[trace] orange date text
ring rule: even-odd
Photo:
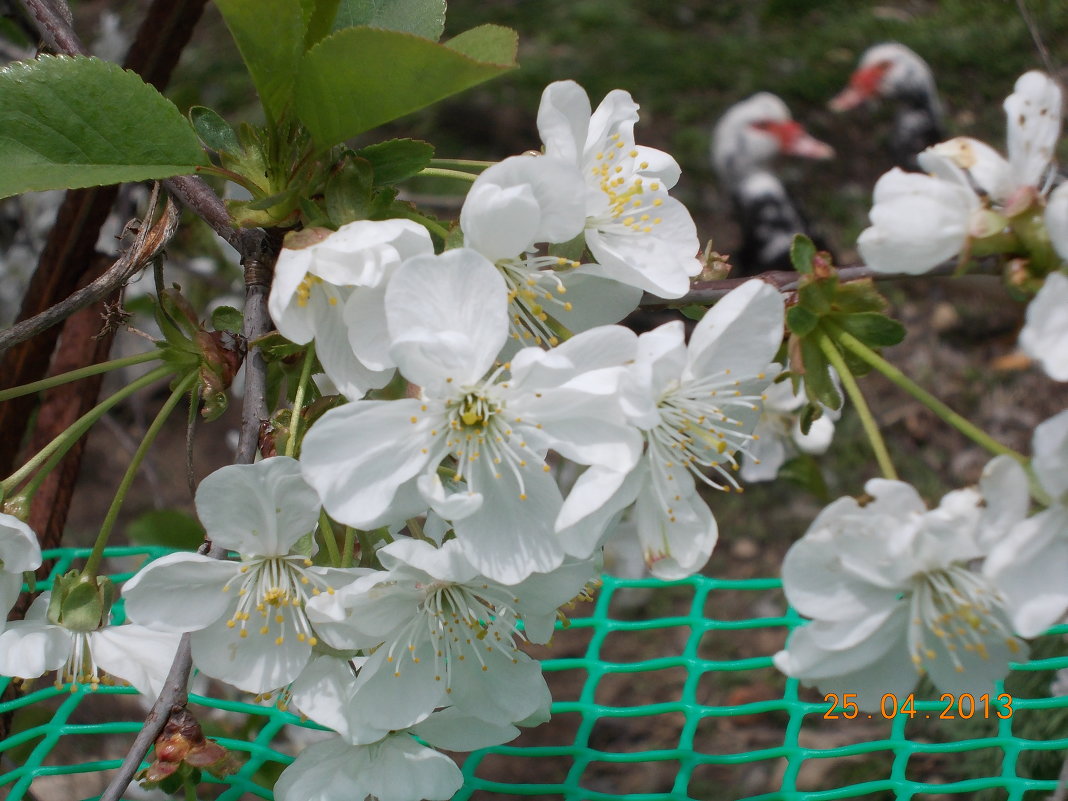
[[[993,697],[986,693],[976,696],[970,693],[943,693],[936,707],[933,703],[925,703],[918,710],[912,692],[899,699],[895,693],[883,694],[878,711],[870,714],[862,711],[856,701],[857,693],[826,693],[823,699],[830,705],[823,715],[825,720],[848,719],[892,719],[900,715],[906,715],[910,718],[949,720],[978,718],[987,719],[1007,719],[1013,716],[1013,697],[1006,692]]]

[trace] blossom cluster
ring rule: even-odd
[[[687,339],[680,321],[640,334],[614,323],[636,307],[643,291],[678,298],[701,268],[695,223],[670,192],[681,172],[671,156],[634,143],[637,106],[626,92],[612,91],[595,111],[580,86],[566,81],[547,87],[537,119],[545,153],[512,157],[487,169],[472,183],[450,248],[438,253],[425,227],[406,219],[352,221],[335,231],[308,228],[289,237],[279,257],[268,306],[280,335],[299,345],[313,342],[322,386],[332,385],[344,400],[316,419],[299,442],[299,459],[281,455],[221,469],[200,482],[195,507],[210,540],[237,558],[177,552],[150,563],[124,584],[127,625],[107,626],[109,601],[76,633],[60,613],[66,601],[41,595],[26,620],[1,636],[21,637],[0,670],[29,679],[73,661],[61,680],[99,683],[107,673],[150,693],[158,692],[181,634],[189,634],[194,665],[200,673],[294,709],[336,734],[305,749],[274,788],[279,799],[448,799],[462,782],[458,768],[435,748],[463,751],[505,742],[548,717],[550,696],[539,666],[519,646],[549,640],[564,604],[587,596],[602,548],[629,507],[650,572],[667,580],[688,576],[706,564],[719,534],[701,486],[736,490],[741,457],[758,462],[755,432],[783,338],[785,305],[779,291],[757,280],[741,285],[704,316]],[[361,532],[361,567],[325,563],[316,546],[340,527]],[[32,532],[13,517],[4,570],[22,571],[39,565]],[[594,261],[584,263],[552,254],[580,236]],[[378,391],[399,375],[407,389],[401,398]],[[41,631],[50,639],[43,655],[33,645]]]
[[[947,259],[1024,249],[1029,255],[1024,281],[1039,281],[1042,285],[1027,311],[1027,322],[1020,336],[1020,346],[1057,381],[1068,381],[1068,274],[1063,266],[1068,258],[1068,186],[1055,171],[1054,157],[1062,126],[1062,92],[1054,78],[1033,70],[1018,78],[1013,93],[1003,102],[1007,120],[1007,159],[987,144],[970,137],[958,137],[926,149],[917,157],[925,173],[912,173],[896,168],[881,177],[875,187],[870,227],[861,232],[857,245],[864,262],[877,272],[923,274]]]

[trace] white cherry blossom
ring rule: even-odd
[[[449,540],[439,548],[423,541],[401,539],[382,548],[378,554],[386,570],[370,574],[328,597],[323,595],[309,603],[308,613],[325,642],[341,651],[358,650],[371,654],[362,664],[344,704],[353,722],[345,722],[346,731],[402,729],[427,719],[436,708],[447,706],[490,725],[525,720],[548,706],[549,698],[539,664],[518,649],[517,640],[544,642],[551,636],[558,607],[575,597],[595,573],[589,562],[573,562],[549,574],[535,574],[516,586],[505,586],[481,576],[464,556],[458,540]],[[518,620],[523,620],[525,634],[516,629]]]
[[[1030,71],[1018,79],[1013,92],[1006,100],[1008,160],[984,142],[961,136],[927,149],[917,157],[926,174],[906,173],[897,168],[883,175],[876,184],[870,226],[858,238],[858,248],[865,262],[878,272],[920,274],[965,250],[970,241],[1005,232],[1011,218],[1029,209],[1048,188],[1050,168],[1061,126],[1061,94],[1056,82],[1042,72]]]
[[[204,479],[196,493],[197,512],[212,542],[240,553],[240,561],[218,560],[194,553],[173,553],[150,563],[124,586],[130,619],[162,631],[191,633],[194,663],[204,673],[252,693],[266,693],[294,681],[308,662],[317,639],[304,610],[307,601],[320,593],[330,593],[366,571],[317,567],[304,555],[291,552],[298,540],[315,529],[320,507],[316,494],[303,480],[296,460],[276,456],[253,465],[226,466]]]
[[[117,626],[109,625],[86,631],[70,629],[48,621],[48,610],[51,593],[46,591],[35,599],[23,620],[10,623],[0,638],[0,675],[35,678],[53,670],[57,671],[56,683],[84,684],[95,690],[102,684],[111,684],[113,677],[129,683],[143,694],[154,697],[161,692],[179,643],[180,635],[131,624]]]
[[[578,479],[557,519],[557,530],[567,552],[582,559],[593,553],[609,520],[632,502],[636,502],[636,527],[650,571],[659,578],[676,579],[691,575],[705,564],[719,536],[716,523],[694,480],[718,489],[736,488],[737,451],[747,449],[762,409],[762,394],[780,369],[771,362],[782,341],[784,304],[779,292],[761,281],[750,281],[725,296],[696,325],[687,348],[681,322],[668,323],[639,337],[638,352],[628,371],[620,399],[631,423],[642,433],[646,451],[633,470],[615,466],[590,468]]]
[[[558,567],[565,555],[552,530],[562,500],[545,458],[549,447],[580,464],[634,465],[640,446],[639,438],[624,422],[616,394],[623,362],[633,354],[634,334],[611,325],[580,334],[548,352],[533,347],[520,351],[508,365],[493,365],[508,336],[506,293],[500,271],[472,249],[456,249],[437,257],[415,257],[398,269],[387,292],[387,315],[394,356],[404,377],[420,388],[418,397],[385,402],[358,401],[328,412],[311,427],[304,441],[301,461],[307,481],[316,488],[332,518],[362,529],[423,513],[403,500],[418,491],[424,503],[453,524],[465,554],[483,575],[507,584],[517,583],[533,572],[546,572]],[[440,470],[450,479],[447,494]]]
[[[1025,658],[1026,648],[1012,633],[1011,609],[992,581],[969,565],[984,555],[989,542],[1004,531],[1003,507],[996,502],[990,510],[983,508],[984,497],[1003,476],[995,469],[984,478],[983,493],[970,489],[947,493],[937,509],[928,510],[915,489],[903,482],[873,478],[864,487],[870,499],[862,504],[850,497],[840,498],[823,510],[802,538],[789,549],[783,564],[783,587],[790,605],[813,621],[793,632],[785,649],[774,656],[775,665],[786,674],[825,690],[856,692],[860,708],[876,711],[884,693],[907,694],[921,673],[927,673],[938,688],[947,692],[988,692],[1008,671],[1008,660]]]
[[[984,565],[984,571],[1010,601],[1014,626],[1025,637],[1037,636],[1059,621],[1068,609],[1068,505],[1068,411],[1064,411],[1037,426],[1034,433],[1032,466],[1036,477],[1050,499],[1049,507],[1015,524],[1006,537],[995,545]],[[1026,475],[1018,465],[1012,465],[1013,473],[1004,483],[1002,503],[1026,510],[1029,501]]]
[[[627,92],[618,89],[609,93],[594,112],[583,88],[571,80],[552,83],[544,91],[538,114],[538,128],[548,156],[577,166],[586,184],[585,235],[587,244],[597,263],[583,268],[591,274],[603,276],[669,298],[681,296],[689,289],[689,279],[700,272],[702,265],[697,256],[699,245],[694,222],[683,205],[667,194],[682,174],[674,158],[661,151],[635,144],[633,128],[638,119],[638,106]]]
[[[280,334],[300,345],[315,339],[317,356],[326,373],[342,393],[351,398],[360,398],[370,389],[384,386],[393,375],[393,364],[389,361],[382,301],[389,275],[407,257],[434,251],[426,229],[410,220],[395,219],[380,221],[354,221],[333,232],[321,228],[302,231],[288,239],[277,260],[268,307]]]
[[[473,183],[459,216],[465,244],[495,264],[505,281],[508,293],[511,336],[521,345],[557,345],[562,335],[617,321],[638,306],[641,289],[594,276],[578,262],[556,256],[536,254],[536,243],[566,243],[584,231],[586,186],[575,164],[546,156],[523,155],[510,158],[486,169]]]

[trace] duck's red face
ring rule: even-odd
[[[781,153],[808,158],[819,159],[831,158],[834,154],[833,147],[817,139],[807,132],[801,124],[794,120],[761,120],[749,124],[751,128],[771,135],[777,142]]]
[[[828,105],[833,111],[844,111],[854,108],[862,103],[879,95],[884,77],[892,66],[892,61],[884,60],[859,68],[852,74],[848,86],[831,100]]]

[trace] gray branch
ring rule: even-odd
[[[147,211],[132,246],[125,250],[118,260],[101,275],[89,284],[74,292],[63,301],[28,319],[23,321],[0,333],[0,353],[17,344],[31,338],[64,320],[76,312],[96,302],[108,297],[121,287],[136,273],[145,267],[162,249],[173,235],[177,227],[179,217],[176,206],[168,198],[163,214],[156,223],[151,222],[158,201],[159,185],[155,184]]]

